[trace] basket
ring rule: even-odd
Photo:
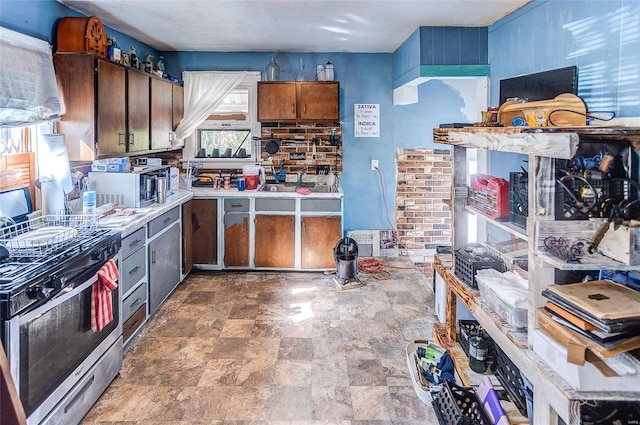
[[[523,415],[527,416],[526,398],[524,382],[520,371],[513,363],[506,354],[502,351],[498,345],[494,345],[494,351],[495,355],[494,360],[494,373],[502,385],[507,391],[512,401]]]
[[[509,189],[509,221],[513,224],[525,229],[528,215],[528,173],[522,172],[510,172]]]
[[[98,215],[49,215],[42,216],[0,229],[0,244],[4,245],[10,252],[11,257],[15,259],[25,259],[36,260],[44,257],[76,241],[83,239],[94,231]]]
[[[445,353],[445,349],[435,344],[425,340],[418,340],[407,343],[406,352],[407,365],[411,376],[414,389],[420,400],[426,404],[430,404],[433,400],[433,394],[442,390],[442,384],[434,384],[425,379],[422,375],[420,361],[417,352],[419,348],[429,352],[432,357],[432,363],[437,364],[441,356]]]
[[[478,334],[480,327],[479,321],[471,320],[458,320],[458,330],[457,339],[460,345],[468,358],[469,354],[470,338]],[[494,357],[493,350],[494,342],[484,328],[481,335],[486,340],[487,346],[487,360],[492,361]]]
[[[462,424],[475,425],[493,425],[493,422],[489,419],[474,390],[470,388],[461,387],[449,381],[445,381],[442,391],[433,396],[433,405],[438,421],[442,425],[458,425]]]
[[[505,268],[502,260],[490,254],[485,252],[481,254],[475,254],[464,249],[459,249],[455,251],[455,267],[454,272],[457,277],[470,287],[474,289],[478,288],[477,282],[475,278],[476,271],[478,270],[490,268],[503,272]]]

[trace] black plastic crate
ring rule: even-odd
[[[492,421],[488,417],[475,392],[473,389],[459,386],[449,381],[445,381],[442,390],[434,395],[432,404],[440,425],[492,425]]]
[[[475,277],[476,271],[479,270],[491,268],[503,272],[505,267],[502,260],[486,252],[478,253],[468,249],[457,249],[454,254],[455,260],[455,265],[454,272],[457,277],[473,289],[477,289],[478,287]]]
[[[478,321],[472,320],[458,320],[458,329],[457,338],[460,345],[468,358],[469,354],[470,338],[477,335],[481,327]],[[487,361],[493,361],[494,355],[494,342],[486,331],[487,330],[482,329],[481,334],[486,341],[487,345]]]
[[[524,172],[510,172],[509,189],[509,218],[510,222],[518,226],[526,229],[526,225],[528,214],[528,173]]]
[[[502,351],[498,345],[494,345],[494,367],[493,372],[507,392],[511,400],[523,415],[527,416],[526,400],[525,391],[525,387],[520,370],[516,367],[506,354]]]
[[[619,197],[622,189],[610,191],[610,181],[603,179],[598,180],[588,179],[563,178],[556,181],[555,200],[555,218],[558,220],[585,220],[592,216],[598,216],[600,207],[603,201],[610,198],[615,202],[625,198],[610,197],[610,193],[617,193]],[[611,186],[620,186],[622,183]]]

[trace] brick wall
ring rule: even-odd
[[[449,206],[443,200],[451,199],[451,189],[452,157],[449,150],[398,149],[396,153],[397,170],[396,215],[400,255],[410,257],[413,262],[430,280],[433,276],[433,257],[438,246],[452,246],[452,219]]]

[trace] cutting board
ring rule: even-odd
[[[599,319],[604,320],[620,320],[625,319],[640,318],[640,292],[609,280],[590,281],[592,282],[548,286],[547,290],[582,310]]]

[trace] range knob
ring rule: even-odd
[[[45,299],[49,297],[53,289],[43,285],[40,285],[29,288],[26,293],[30,299],[34,299],[40,301]]]

